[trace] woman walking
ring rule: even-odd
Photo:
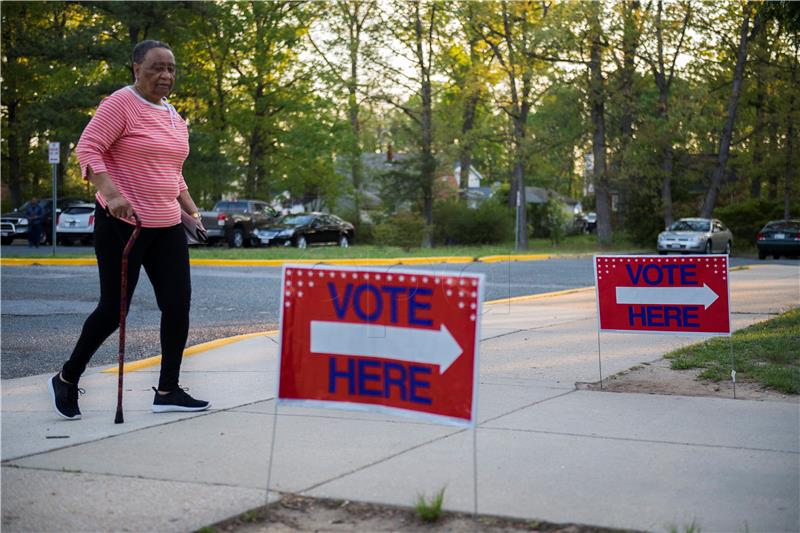
[[[161,314],[160,334],[162,353],[161,372],[152,407],[153,412],[184,411],[200,411],[210,408],[209,402],[194,399],[179,386],[180,364],[188,335],[191,289],[187,240],[181,221],[181,209],[193,215],[200,225],[200,216],[182,175],[182,165],[189,152],[187,125],[166,99],[175,84],[176,62],[170,47],[162,42],[150,40],[138,43],[133,52],[134,84],[120,89],[102,101],[82,134],[76,150],[84,178],[92,182],[96,189],[95,249],[100,277],[100,302],[86,321],[70,358],[48,383],[53,405],[58,414],[70,420],[80,419],[78,382],[92,356],[104,341],[117,329],[120,312],[120,287],[122,251],[134,228],[133,213],[141,219],[142,231],[129,255],[127,301],[130,302],[143,266],[152,284]]]

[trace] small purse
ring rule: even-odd
[[[192,215],[181,209],[181,220],[187,239],[188,245],[202,245],[207,244],[208,240],[206,231],[205,230]]]

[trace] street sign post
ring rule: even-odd
[[[723,255],[670,256],[595,256],[594,261],[600,331],[665,333],[679,335],[694,334],[730,336],[730,322],[728,271],[728,256]]]
[[[60,162],[60,142],[50,142],[48,145],[48,158],[52,171],[52,182],[51,225],[52,247],[52,255],[56,256],[57,236],[56,232],[57,226],[57,177],[58,165]]]
[[[431,271],[300,265],[285,265],[282,278],[281,331],[278,402],[347,409],[388,411],[460,425],[474,426],[476,414],[479,332],[483,284],[482,275],[437,273]]]

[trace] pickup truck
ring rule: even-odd
[[[230,248],[247,247],[260,244],[260,240],[257,234],[257,230],[266,227],[276,219],[278,215],[276,211],[264,201],[244,199],[240,200],[227,200],[219,201],[211,211],[201,211],[202,222],[207,231],[209,243],[226,242]]]

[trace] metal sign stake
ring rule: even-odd
[[[57,175],[58,171],[57,168],[60,161],[60,142],[49,142],[48,149],[49,163],[51,164],[52,172],[52,196],[51,213],[52,211],[51,224],[52,256],[56,256],[57,236]]]

